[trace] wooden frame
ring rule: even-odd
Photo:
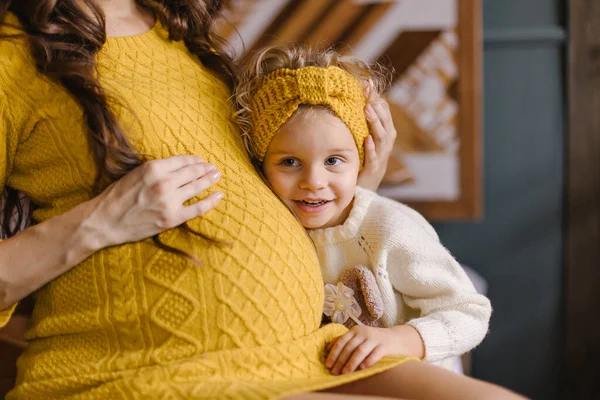
[[[425,202],[413,202],[408,204],[416,209],[431,220],[480,220],[483,215],[482,183],[483,172],[482,153],[483,153],[481,137],[482,124],[482,27],[481,0],[459,0],[459,37],[461,49],[459,53],[459,69],[461,76],[459,80],[459,99],[460,107],[458,123],[460,134],[461,146],[459,151],[460,167],[460,199],[450,202],[441,201]]]
[[[596,399],[600,397],[600,384],[597,361],[600,356],[600,319],[598,315],[600,307],[600,50],[598,39],[600,35],[600,2],[584,0],[571,0],[568,5],[569,25],[568,78],[568,166],[566,203],[565,306],[562,358],[562,397],[576,399]]]
[[[229,19],[239,30],[239,34],[224,24],[222,34],[232,42],[238,56],[272,44],[303,43],[318,47],[334,46],[341,53],[352,52],[363,59],[390,64],[396,71],[392,93],[403,92],[404,102],[390,103],[399,136],[380,194],[409,204],[431,220],[479,220],[482,216],[481,110],[482,72],[482,47],[481,0],[447,0],[435,3],[439,7],[429,8],[420,6],[422,0],[406,0],[402,2],[341,0],[239,0],[229,15]],[[443,88],[432,101],[420,102],[418,93],[424,93],[427,81]],[[421,124],[421,115],[437,115],[429,126]],[[438,135],[449,132],[451,139],[444,142]],[[450,117],[442,116],[450,108]],[[444,55],[440,57],[436,50],[444,51]],[[412,79],[420,73],[421,79]]]

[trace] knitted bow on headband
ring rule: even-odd
[[[260,162],[264,160],[265,153],[273,137],[281,127],[292,115],[301,104],[310,105],[326,105],[344,122],[351,132],[358,149],[361,165],[364,158],[364,141],[369,134],[369,130],[365,116],[365,108],[366,104],[365,89],[361,82],[351,74],[338,67],[331,66],[326,68],[316,67],[306,67],[298,69],[281,69],[274,71],[265,77],[251,100],[252,116],[252,127],[251,138],[253,149]]]

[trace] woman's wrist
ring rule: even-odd
[[[5,308],[25,297],[78,264],[106,245],[100,232],[89,223],[88,218],[92,204],[84,203],[68,211],[28,228],[13,237],[2,242],[0,248],[0,310]]]
[[[97,212],[99,198],[96,197],[79,205],[70,211],[68,218],[73,224],[75,244],[78,251],[88,256],[104,248],[117,244],[113,243],[109,240],[111,236],[107,231],[108,230],[105,223]]]
[[[68,259],[64,260],[67,265],[76,264],[100,250],[111,245],[107,240],[108,236],[104,231],[104,224],[96,220],[94,213],[95,208],[94,199],[79,205],[58,218],[63,218],[66,229],[72,232],[69,250],[65,256]]]

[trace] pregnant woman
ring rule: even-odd
[[[326,389],[340,393],[418,398],[515,398],[511,393],[492,385],[455,375],[404,357],[390,357],[368,369],[343,376],[333,376],[324,364],[326,344],[347,330],[336,323],[320,328],[324,289],[315,252],[302,227],[254,172],[231,116],[231,89],[236,77],[211,28],[223,5],[219,0],[0,0],[0,186],[5,192],[2,216],[4,240],[0,246],[0,326],[7,322],[17,302],[35,291],[32,329],[28,333],[29,346],[19,360],[17,382],[8,399],[43,398],[279,398],[283,396],[337,398],[335,393],[308,393]],[[16,234],[15,216],[27,214],[18,193],[25,193],[34,205],[32,215],[37,224]],[[384,155],[367,170],[366,185],[378,184]]]

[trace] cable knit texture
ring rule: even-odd
[[[156,399],[232,398],[261,399],[334,386],[382,371],[405,361],[409,358],[388,358],[373,368],[343,377],[332,376],[323,364],[325,344],[346,331],[340,324],[319,328],[323,303],[323,283],[314,249],[303,229],[280,201],[270,192],[252,168],[237,129],[230,117],[232,110],[228,88],[186,50],[184,44],[169,42],[166,31],[159,24],[149,32],[131,37],[110,38],[97,57],[99,76],[104,87],[125,106],[115,109],[135,148],[155,159],[181,154],[196,154],[215,164],[223,175],[216,188],[226,195],[217,208],[202,218],[191,221],[193,229],[233,245],[215,245],[176,229],[161,234],[165,242],[189,252],[202,261],[200,268],[185,258],[159,249],[148,240],[113,247],[98,252],[37,292],[29,346],[19,361],[17,384],[7,398]],[[24,40],[0,40],[0,190],[5,184],[27,193],[40,207],[33,216],[40,222],[57,215],[89,199],[96,171],[78,104],[64,89],[37,73]],[[1,315],[5,323],[12,310],[4,310]]]
[[[344,122],[351,132],[359,152],[361,166],[364,158],[364,141],[369,134],[369,130],[365,115],[366,100],[364,87],[358,79],[349,73],[338,67],[332,66],[325,68],[311,66],[297,69],[279,69],[272,72],[261,81],[259,88],[251,98],[252,120],[251,143],[254,151],[259,161],[263,161],[269,145],[274,136],[281,127],[294,113],[300,105],[326,105]]]
[[[345,268],[352,265],[365,265],[372,268],[383,299],[384,309],[382,320],[384,326],[409,324],[418,330],[425,344],[426,361],[434,362],[465,353],[479,344],[487,333],[491,309],[490,302],[485,296],[478,294],[462,268],[441,244],[435,231],[420,214],[406,206],[365,189],[357,188],[352,211],[344,224],[334,227],[309,231],[316,246],[325,283],[337,283]]]

